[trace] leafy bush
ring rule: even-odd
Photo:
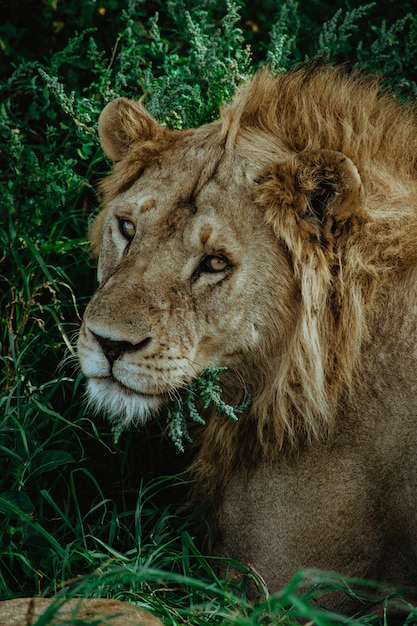
[[[170,623],[181,621],[250,624],[309,619],[318,624],[362,623],[314,611],[307,603],[309,595],[329,586],[348,584],[310,574],[311,590],[300,600],[294,594],[303,574],[298,575],[286,590],[255,608],[245,602],[243,582],[237,583],[238,595],[217,579],[211,564],[195,549],[189,524],[176,515],[171,505],[181,498],[185,486],[182,472],[189,454],[177,455],[173,444],[161,435],[158,424],[151,425],[142,433],[124,433],[116,445],[108,425],[88,413],[83,404],[82,382],[75,363],[74,339],[86,301],[94,288],[94,272],[89,263],[86,228],[99,206],[94,188],[109,166],[100,149],[96,133],[97,118],[105,103],[117,95],[145,96],[147,106],[159,121],[175,129],[202,124],[216,118],[221,103],[228,100],[242,79],[267,60],[277,71],[319,57],[382,73],[401,97],[416,96],[417,24],[410,2],[386,3],[387,19],[379,20],[375,4],[346,7],[344,3],[255,2],[171,0],[146,4],[137,0],[121,0],[32,3],[27,0],[7,8],[10,17],[0,29],[1,68],[0,99],[0,225],[1,394],[0,399],[0,598],[63,591],[70,594],[106,595],[136,600],[148,605]],[[177,432],[187,435],[184,412],[177,407]],[[33,24],[41,36],[33,38]]]

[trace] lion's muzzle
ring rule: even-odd
[[[90,330],[91,333],[94,338],[99,344],[111,367],[115,361],[126,353],[139,351],[143,348],[148,345],[152,337],[148,337],[138,343],[132,343],[128,341],[114,340],[102,336]]]

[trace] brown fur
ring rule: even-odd
[[[251,409],[236,424],[212,417],[197,436],[197,453],[192,468],[198,498],[203,491],[218,521],[219,537],[214,550],[254,564],[273,590],[286,582],[299,566],[315,566],[407,585],[416,577],[414,547],[417,537],[417,518],[412,512],[416,481],[413,458],[416,443],[415,276],[417,249],[417,123],[414,109],[381,92],[377,81],[331,68],[307,68],[273,77],[266,70],[255,75],[223,110],[221,120],[197,129],[174,133],[159,126],[139,105],[123,99],[110,104],[98,122],[103,147],[115,163],[113,173],[102,183],[106,206],[91,231],[93,249],[100,254],[100,288],[86,312],[79,345],[82,367],[89,378],[98,377],[88,359],[99,359],[101,378],[107,366],[101,350],[116,354],[109,340],[124,346],[118,380],[142,394],[166,393],[180,387],[210,364],[229,366],[223,382],[226,396],[236,401],[247,391],[254,397]],[[202,253],[230,260],[225,275],[193,271]],[[92,400],[116,413],[119,392],[105,380],[107,401],[94,391]],[[127,248],[116,229],[123,219],[134,222],[138,235]],[[133,420],[134,404],[131,391],[119,405]]]

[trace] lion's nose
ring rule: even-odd
[[[135,344],[131,342],[122,340],[114,340],[100,335],[90,330],[91,333],[102,348],[103,352],[110,364],[111,364],[118,358],[127,352],[139,351],[149,344],[152,338],[148,337],[138,343]]]

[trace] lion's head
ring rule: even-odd
[[[251,393],[253,406],[237,425],[213,421],[207,428],[209,446],[242,455],[243,432],[248,446],[255,446],[266,454],[300,438],[324,437],[333,426],[336,406],[342,394],[352,393],[361,347],[367,336],[367,314],[376,282],[384,280],[394,266],[406,262],[401,235],[407,228],[407,189],[397,180],[414,177],[414,162],[406,148],[412,117],[392,100],[379,93],[378,86],[357,76],[345,78],[338,70],[309,68],[273,77],[265,71],[256,75],[223,111],[221,119],[198,129],[171,132],[157,123],[140,104],[123,98],[109,103],[98,120],[101,145],[114,164],[113,172],[103,183],[105,207],[92,226],[91,240],[97,254],[99,287],[86,309],[79,339],[79,356],[92,403],[112,416],[123,415],[126,422],[142,422],[209,366],[226,366],[225,389],[233,399]],[[389,226],[384,210],[388,195],[398,212]]]
[[[94,402],[112,414],[123,414],[126,421],[143,421],[179,390],[209,366],[226,366],[234,374],[237,387],[245,391],[255,392],[254,371],[261,377],[265,359],[279,361],[296,321],[294,315],[299,297],[287,253],[283,246],[277,246],[275,236],[260,207],[255,205],[254,180],[260,171],[253,171],[227,144],[227,132],[221,123],[182,133],[169,132],[158,126],[138,104],[119,99],[107,106],[100,119],[99,127],[104,150],[115,160],[114,175],[104,183],[109,200],[92,231],[93,245],[100,250],[98,270],[99,288],[86,310],[79,343],[79,351],[82,367],[89,380],[89,393]],[[269,309],[271,300],[277,302],[275,310]]]

